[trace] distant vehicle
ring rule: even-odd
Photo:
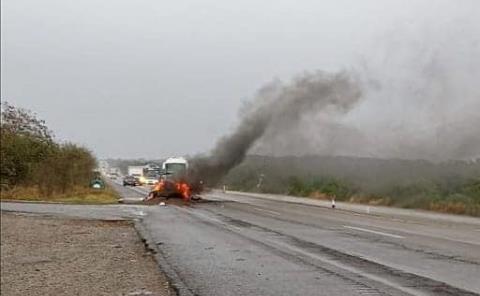
[[[104,184],[103,180],[99,179],[93,179],[90,183],[90,187],[96,189],[103,189],[105,188],[105,184]]]
[[[139,180],[140,185],[144,185],[143,184],[145,180],[144,175],[144,166],[130,166],[129,165],[127,174],[136,178]]]
[[[161,170],[161,166],[158,165],[153,163],[148,163],[150,164],[145,165],[143,169],[143,174],[145,177],[153,175],[157,175],[157,176],[161,174],[162,168]]]
[[[111,168],[108,170],[108,174],[111,179],[115,179],[120,176],[120,170],[117,168]]]
[[[124,176],[123,182],[123,186],[135,186],[140,185],[140,181],[135,177],[130,175],[125,177]]]
[[[153,185],[157,184],[159,180],[159,176],[155,175],[151,175],[149,176],[145,176],[145,180],[144,184],[149,185]]]
[[[94,176],[90,183],[90,187],[96,189],[103,189],[105,188],[105,184],[101,177],[101,174],[99,170],[95,170],[94,172]]]

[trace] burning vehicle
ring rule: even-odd
[[[174,197],[180,197],[186,200],[190,200],[192,196],[191,188],[188,182],[188,161],[182,157],[171,157],[164,161],[162,165],[162,171],[158,182],[145,200],[152,199],[156,197],[163,197],[167,198]]]

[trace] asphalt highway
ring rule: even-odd
[[[374,207],[366,211],[338,203],[336,209],[329,208],[328,204],[308,205],[291,201],[286,198],[236,193],[211,192],[202,196],[209,201],[182,206],[148,206],[136,205],[86,206],[45,205],[2,203],[2,210],[36,212],[65,215],[130,219],[138,219],[160,252],[164,262],[185,288],[180,293],[194,295],[480,295],[480,219],[475,218],[391,209],[383,210]],[[141,187],[131,188],[114,184],[116,188],[125,199],[133,202],[145,196],[149,189]]]

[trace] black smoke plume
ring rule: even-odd
[[[301,120],[325,111],[331,112],[346,113],[358,102],[361,96],[361,90],[355,78],[345,72],[335,73],[316,72],[304,74],[294,79],[291,83],[285,84],[275,81],[260,89],[252,101],[247,104],[243,110],[240,122],[236,129],[230,134],[220,139],[209,155],[193,159],[191,163],[193,181],[202,181],[209,186],[214,186],[233,168],[243,161],[248,151],[266,132],[280,135],[283,128],[294,125]]]

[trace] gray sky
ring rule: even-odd
[[[453,93],[445,101],[438,103],[438,88],[433,95],[435,101],[424,100],[420,106],[424,112],[410,120],[418,122],[416,128],[440,113],[446,122],[458,121],[458,112],[472,111],[480,100],[478,89],[480,52],[480,2],[475,0],[387,1],[383,0],[281,1],[237,1],[215,0],[206,1],[42,0],[2,0],[1,97],[14,104],[34,110],[44,119],[59,139],[81,143],[92,149],[99,157],[159,157],[205,152],[212,148],[218,138],[232,130],[238,121],[237,114],[243,102],[253,96],[258,88],[275,78],[287,80],[304,71],[354,69],[374,84],[382,79],[383,92],[376,92],[344,121],[372,132],[387,119],[393,122],[391,127],[396,130],[412,117],[394,116],[400,112],[411,115],[418,114],[419,104],[413,107],[400,98],[411,85],[413,76],[433,67],[454,76],[444,80],[457,82],[445,89]],[[432,82],[419,80],[423,83],[432,86]],[[398,133],[409,133],[408,127]]]

